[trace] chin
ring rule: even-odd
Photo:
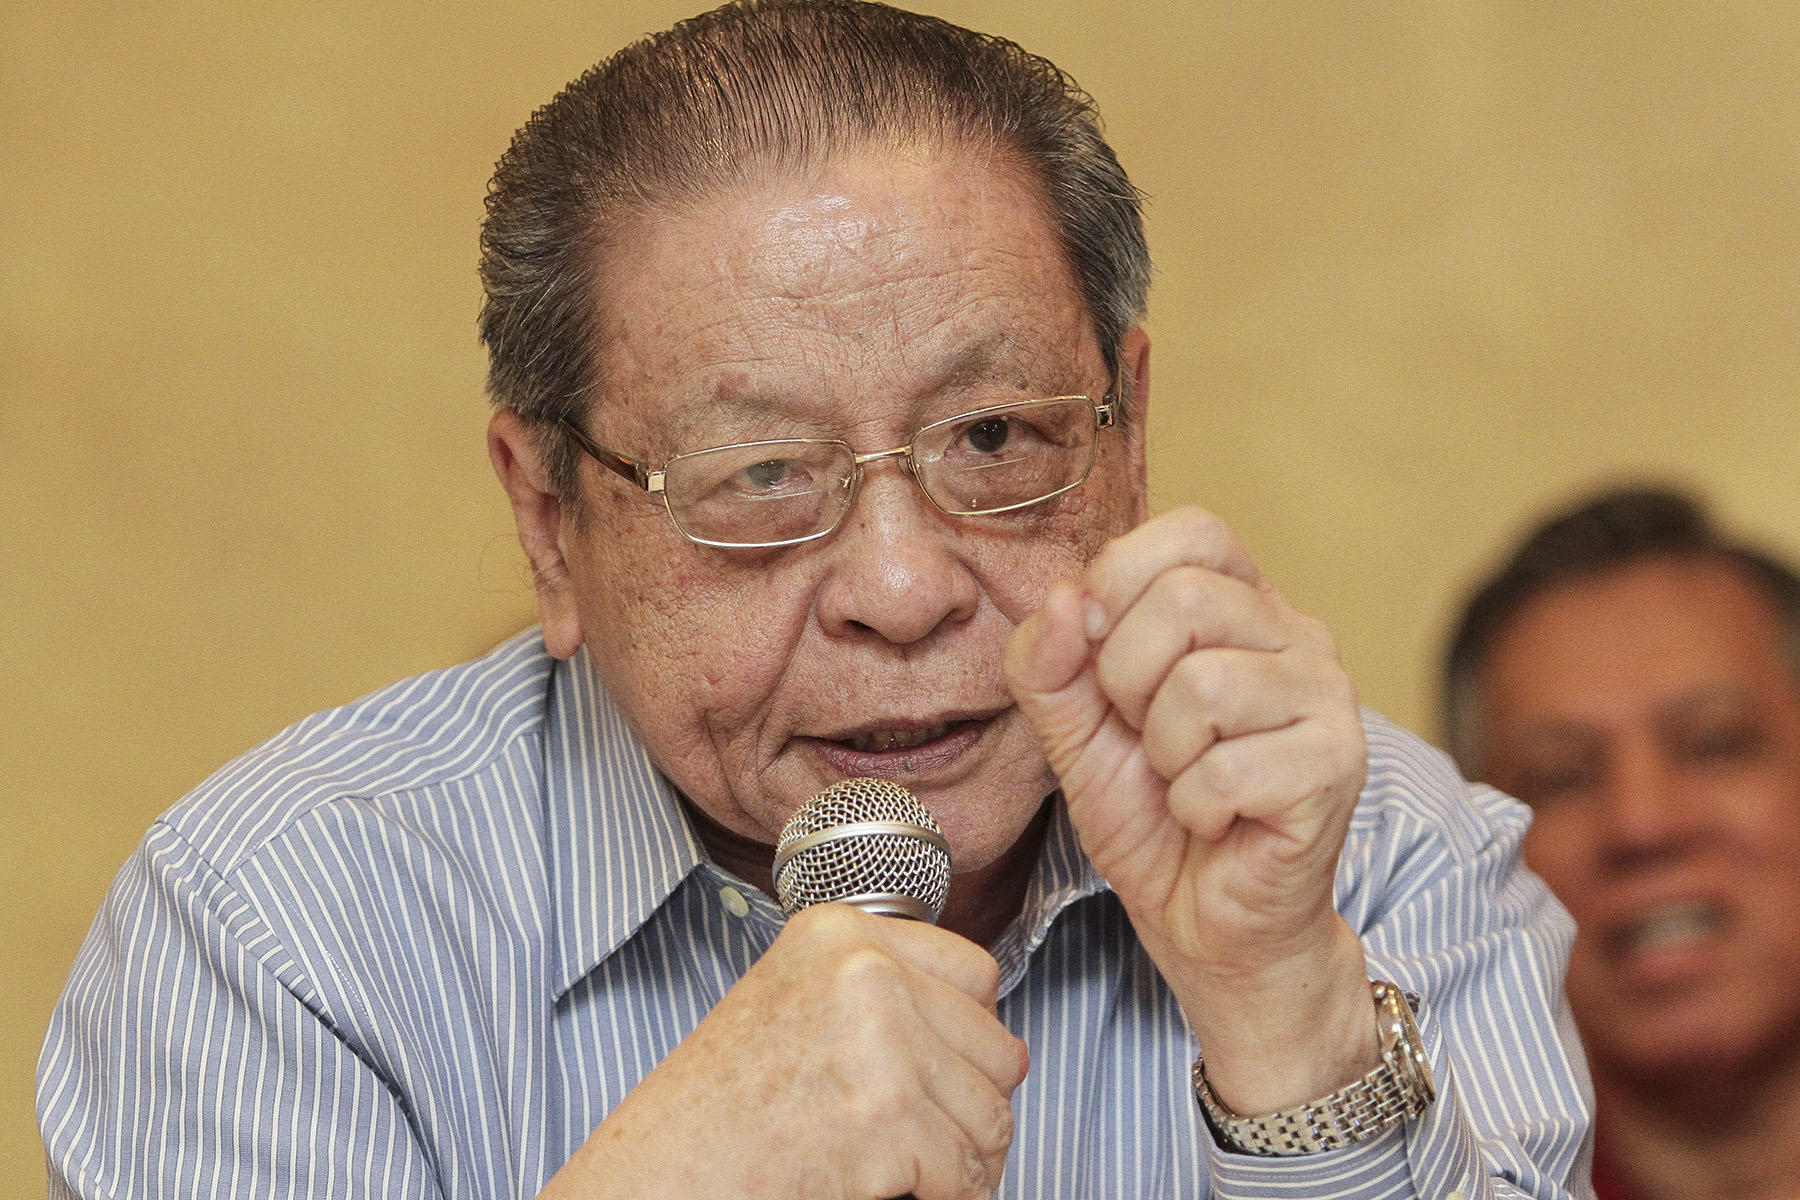
[[[1017,812],[997,813],[990,810],[974,812],[933,809],[951,844],[955,875],[964,875],[985,870],[999,862],[1020,842],[1044,808],[1044,801],[1042,797],[1035,803],[1021,803]],[[1047,797],[1052,789],[1046,788],[1042,796]]]
[[[1746,1079],[1792,1056],[1800,1037],[1795,1020],[1745,1006],[1739,997],[1715,995],[1661,1008],[1653,1013],[1613,1011],[1593,1024],[1594,1033],[1587,1038],[1597,1061],[1611,1064],[1615,1072],[1650,1083],[1684,1087],[1709,1078],[1724,1083]]]

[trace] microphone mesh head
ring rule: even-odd
[[[817,903],[842,901],[879,913],[908,916],[935,923],[947,896],[951,864],[947,841],[929,811],[908,790],[884,779],[854,778],[831,785],[799,808],[784,827],[776,852],[774,872],[777,898],[788,915]]]

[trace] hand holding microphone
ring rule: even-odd
[[[773,944],[670,1055],[603,1121],[555,1183],[580,1196],[587,1185],[604,1195],[817,1197],[823,1200],[880,1200],[910,1194],[921,1200],[988,1200],[999,1181],[1014,1129],[1009,1098],[1025,1077],[1027,1050],[995,1016],[998,965],[983,948],[933,924],[949,888],[950,858],[942,833],[915,796],[884,780],[849,780],[826,789],[794,814],[777,855],[777,889],[791,919]],[[874,919],[873,914],[913,916],[910,920]]]

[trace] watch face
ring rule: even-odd
[[[1383,1055],[1416,1111],[1435,1099],[1435,1084],[1420,1034],[1413,1016],[1412,1000],[1394,985],[1378,983],[1375,988],[1384,1018],[1383,1039]]]

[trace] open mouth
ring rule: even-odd
[[[914,748],[947,736],[952,728],[952,723],[946,722],[913,729],[882,729],[859,733],[845,739],[841,743],[858,752],[877,754]]]
[[[1691,901],[1661,906],[1636,919],[1615,927],[1607,939],[1609,945],[1617,954],[1636,955],[1678,949],[1714,936],[1725,925],[1725,914],[1719,905],[1704,901]]]
[[[926,724],[878,724],[828,737],[817,737],[811,742],[835,770],[848,776],[858,774],[900,777],[934,771],[947,766],[979,743],[992,718],[980,717],[943,720]]]

